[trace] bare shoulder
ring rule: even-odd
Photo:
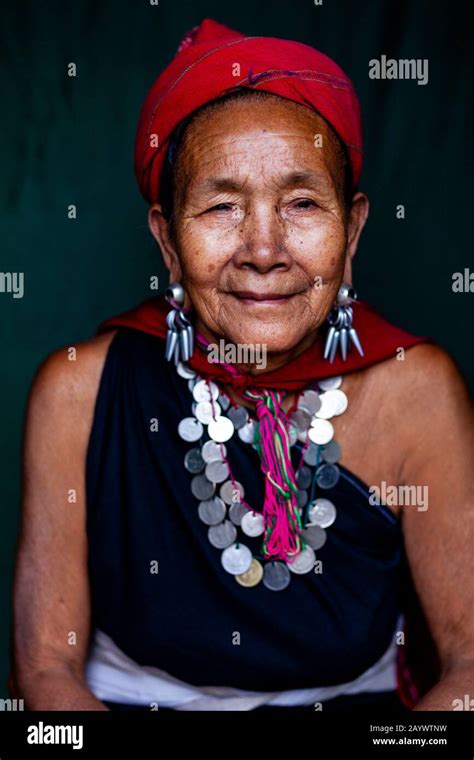
[[[377,384],[386,395],[393,398],[394,408],[405,413],[413,414],[419,421],[425,417],[427,421],[433,421],[433,416],[447,410],[452,410],[453,405],[460,409],[466,410],[472,407],[472,400],[464,377],[454,358],[441,346],[431,343],[423,343],[412,347],[374,367],[374,374],[377,378]]]
[[[432,387],[434,383],[451,385],[452,383],[463,382],[462,376],[459,367],[449,352],[437,344],[428,342],[413,346],[405,351],[404,357],[404,362],[411,382],[415,382],[419,385],[428,385]],[[403,364],[399,360],[397,364]]]
[[[348,413],[339,420],[337,434],[345,445],[345,465],[357,473],[368,483],[376,483],[382,480],[394,483],[403,483],[429,459],[436,461],[448,452],[452,455],[467,461],[472,446],[473,430],[473,404],[465,381],[455,361],[447,351],[435,344],[423,343],[412,347],[376,364],[347,376],[345,382],[350,401]]]
[[[102,370],[109,346],[117,330],[112,330],[89,339],[80,341],[55,349],[39,365],[30,388],[28,403],[28,424],[48,417],[49,422],[53,422],[55,417],[67,414],[70,421],[78,431],[87,429],[91,421]]]
[[[396,355],[354,374],[351,383],[361,400],[368,408],[377,409],[377,417],[390,418],[390,411],[399,416],[408,414],[423,415],[424,410],[438,411],[454,403],[469,407],[471,401],[466,382],[456,362],[448,352],[437,344],[423,343],[399,351]]]
[[[80,341],[55,349],[39,365],[31,389],[46,396],[53,394],[72,401],[87,397],[89,393],[93,392],[98,383],[109,346],[117,330],[111,330],[89,339]]]
[[[425,343],[412,347],[399,357],[393,357],[373,367],[371,384],[377,398],[377,408],[383,413],[379,416],[384,419],[385,430],[390,430],[404,464],[403,469],[418,467],[420,462],[435,461],[440,457],[442,450],[465,460],[472,456],[474,412],[473,400],[464,377],[454,358],[443,348],[435,344]]]
[[[29,525],[36,525],[36,515],[50,515],[51,519],[64,520],[64,495],[73,480],[77,484],[76,490],[82,494],[84,466],[88,442],[93,421],[96,398],[107,350],[115,333],[105,333],[99,336],[57,349],[47,356],[39,366],[30,388],[23,432],[23,513]],[[75,515],[80,516],[80,510],[76,509]]]

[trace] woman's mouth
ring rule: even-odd
[[[288,301],[299,293],[282,293],[266,292],[240,291],[231,291],[229,294],[239,300],[239,302],[246,304],[259,305],[281,305]]]

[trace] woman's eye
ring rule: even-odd
[[[208,208],[208,212],[217,211],[221,211],[232,210],[232,204],[222,203],[214,206],[209,209]]]
[[[296,201],[294,205],[300,208],[306,209],[307,208],[314,207],[316,206],[315,202],[310,199],[300,199]]]

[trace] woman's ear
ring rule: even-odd
[[[361,192],[357,192],[353,197],[348,219],[348,231],[345,266],[343,278],[345,282],[352,284],[352,261],[355,255],[362,230],[368,217],[370,204],[367,196]]]
[[[150,208],[148,212],[148,223],[150,231],[160,247],[164,262],[170,274],[170,282],[180,282],[182,278],[182,271],[178,256],[171,233],[170,223],[163,214],[162,208],[161,204],[155,203]]]

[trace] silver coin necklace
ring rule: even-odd
[[[251,588],[261,583],[269,590],[280,591],[289,586],[292,574],[301,575],[311,572],[317,565],[316,553],[326,542],[327,530],[336,520],[336,509],[332,501],[316,494],[316,490],[326,491],[334,487],[339,479],[340,446],[334,439],[334,427],[330,420],[347,410],[348,399],[341,387],[343,378],[338,376],[321,380],[300,394],[295,409],[286,417],[289,446],[301,448],[300,461],[295,473],[297,487],[296,496],[299,530],[298,549],[290,559],[284,560],[265,556],[265,544],[260,553],[251,551],[245,540],[269,535],[263,514],[253,509],[245,500],[244,486],[234,478],[228,461],[225,443],[236,434],[243,441],[257,450],[258,422],[243,405],[232,405],[228,396],[220,391],[216,383],[198,376],[187,364],[180,362],[177,367],[178,374],[187,381],[193,397],[192,414],[179,422],[178,433],[183,440],[193,445],[184,456],[184,467],[191,476],[190,490],[198,502],[197,513],[200,520],[207,528],[209,542],[221,552],[221,566],[242,586]]]

